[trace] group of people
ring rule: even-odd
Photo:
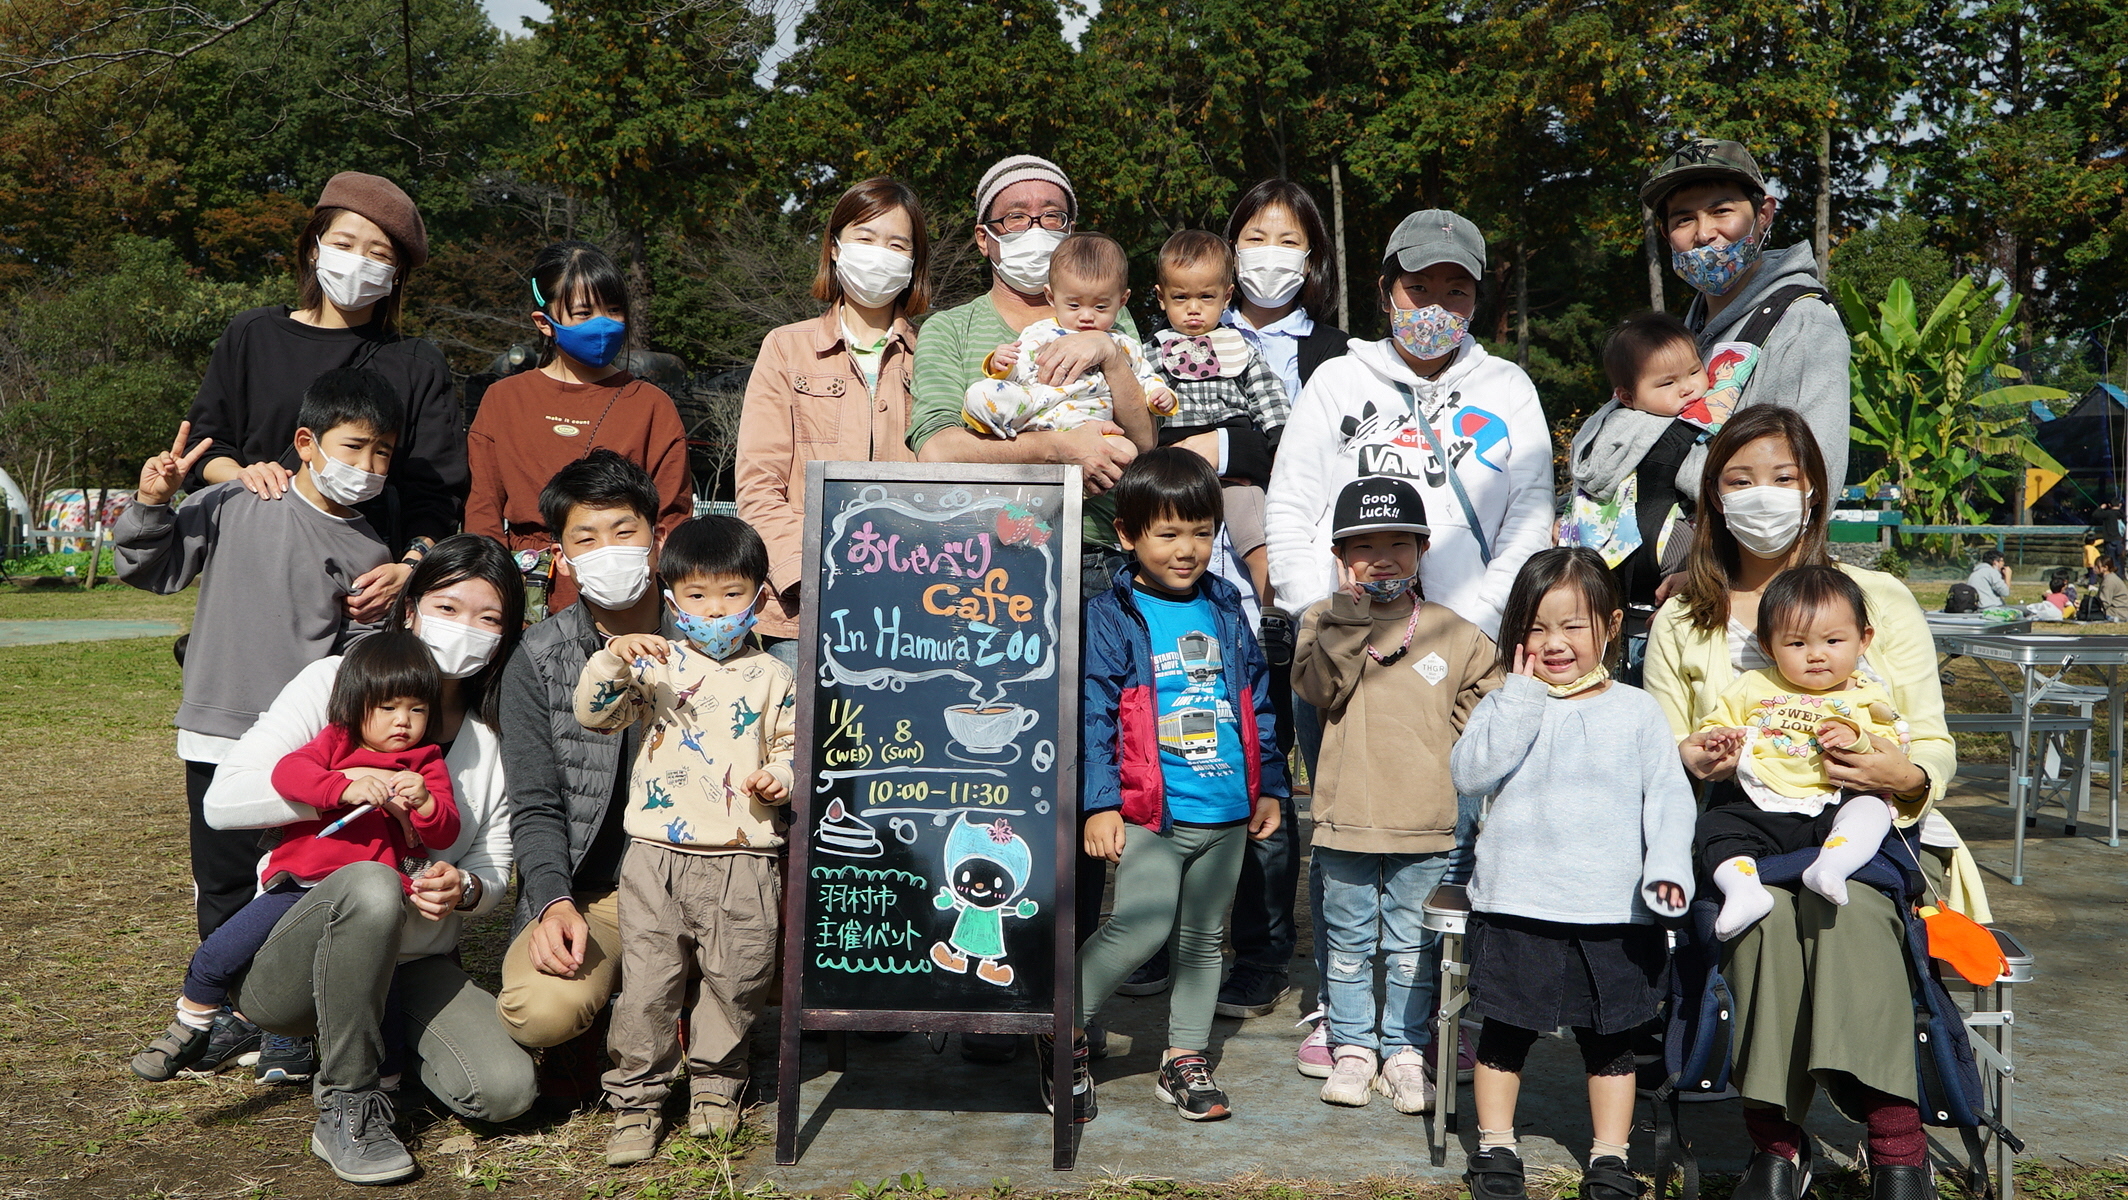
[[[1640,199],[1695,297],[1685,316],[1627,318],[1603,356],[1616,393],[1573,440],[1569,502],[1555,499],[1552,439],[1530,377],[1470,336],[1488,273],[1483,232],[1452,210],[1412,212],[1383,247],[1373,293],[1391,335],[1354,340],[1321,319],[1338,287],[1322,214],[1305,188],[1269,179],[1243,194],[1223,231],[1177,231],[1153,265],[1159,328],[1136,329],[1124,247],[1079,225],[1079,197],[1063,169],[1031,154],[1001,159],[978,184],[972,240],[993,268],[988,292],[928,315],[929,221],[905,182],[859,181],[831,209],[813,287],[822,314],[769,333],[754,366],[737,438],[738,517],[691,517],[684,434],[669,396],[617,367],[631,300],[612,260],[582,242],[542,250],[526,287],[540,365],[490,387],[469,430],[457,425],[440,354],[397,328],[410,273],[428,256],[419,211],[390,181],[347,172],[329,182],[296,250],[300,303],[243,313],[222,338],[188,426],[149,464],[116,534],[121,578],[167,592],[203,577],[178,714],[202,940],[167,1027],[132,1064],[150,1080],[256,1059],[260,1079],[309,1079],[320,1111],[311,1146],[344,1180],[392,1183],[417,1169],[392,1130],[392,1094],[409,1072],[456,1113],[504,1121],[600,1062],[615,1165],[653,1156],[683,1058],[694,1134],[727,1133],[741,1120],[749,1033],[775,964],[803,606],[804,464],[816,460],[1071,464],[1084,480],[1083,738],[1077,1023],[1069,1050],[1036,1039],[1037,1061],[1072,1055],[1074,1116],[1093,1120],[1105,1001],[1173,989],[1156,1092],[1191,1121],[1233,1112],[1210,1058],[1213,1016],[1262,1017],[1291,995],[1302,845],[1286,763],[1297,748],[1313,783],[1308,886],[1318,990],[1295,1064],[1332,1104],[1432,1108],[1433,943],[1419,909],[1438,883],[1470,882],[1479,1142],[1468,1172],[1483,1200],[1525,1195],[1513,1115],[1524,1057],[1539,1032],[1572,1027],[1586,1063],[1594,1131],[1583,1194],[1625,1200],[1636,1039],[1657,1016],[1667,966],[1659,924],[1713,888],[1737,1003],[1736,1078],[1755,1150],[1739,1196],[1797,1200],[1811,1182],[1805,1116],[1816,1090],[1867,1126],[1877,1196],[1908,1200],[1927,1186],[1898,898],[1846,881],[1882,847],[1984,917],[1971,859],[1933,806],[1956,766],[1921,610],[1896,579],[1831,562],[1825,532],[1847,455],[1847,340],[1803,249],[1766,246],[1776,201],[1736,143],[1689,141],[1652,173]],[[515,880],[515,929],[492,997],[457,965],[462,920],[497,907]],[[1760,884],[1759,859],[1822,846],[1802,888]],[[1180,745],[1165,715],[1212,711],[1217,749]],[[964,1057],[1005,1061],[1018,1039],[962,1035]]]

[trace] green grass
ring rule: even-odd
[[[6,561],[3,568],[11,575],[24,576],[64,576],[69,566],[84,576],[88,569],[88,555],[80,552],[71,553],[52,552],[28,555]],[[98,577],[109,577],[114,571],[114,551],[106,547],[99,555]]]
[[[100,584],[91,592],[77,584],[0,586],[0,620],[49,619],[85,619],[174,620],[188,629],[199,590],[194,586],[170,596],[155,595],[117,583]]]

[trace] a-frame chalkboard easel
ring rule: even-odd
[[[807,468],[796,774],[785,901],[776,1162],[797,1161],[803,1030],[1051,1034],[1058,1045],[1052,1078],[1054,1168],[1071,1170],[1076,1147],[1070,1088],[1074,976],[1074,883],[1077,852],[1081,474],[1077,467],[813,462]]]

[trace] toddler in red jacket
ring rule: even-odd
[[[153,1082],[170,1079],[206,1052],[212,1020],[227,1001],[230,987],[244,973],[281,918],[316,884],[342,866],[377,861],[400,871],[405,889],[425,847],[448,848],[460,835],[460,821],[441,747],[425,742],[429,712],[440,702],[441,678],[429,648],[411,632],[395,631],[366,637],[347,652],[335,677],[326,729],[310,743],[283,758],[272,775],[274,786],[287,800],[316,809],[319,817],[284,825],[261,873],[262,892],[204,941],[191,960],[172,1024],[131,1061],[134,1073]]]

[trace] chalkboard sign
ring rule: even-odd
[[[1073,983],[1072,881],[1076,853],[1080,482],[1077,468],[992,465],[808,463],[797,769],[784,930],[784,1016],[778,1162],[796,1161],[799,1032],[804,1029],[1051,1033],[1068,1045]],[[1068,1168],[1068,1055],[1060,1055],[1057,1163]]]

